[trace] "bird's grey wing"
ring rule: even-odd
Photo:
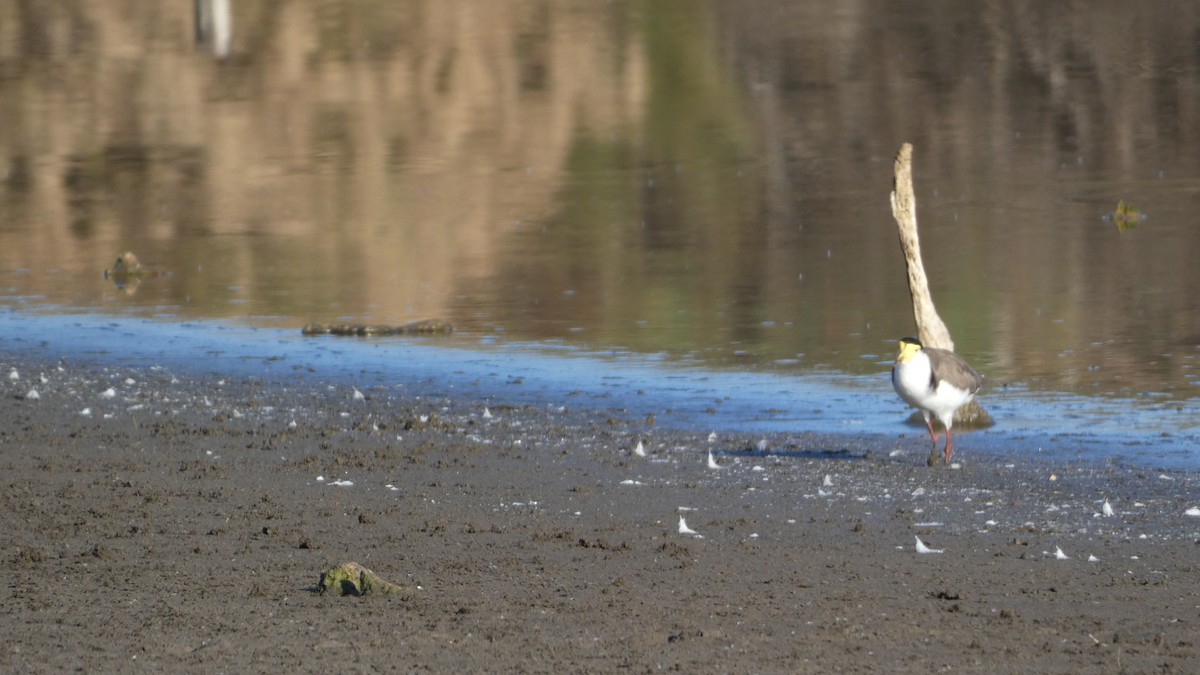
[[[960,389],[974,393],[982,386],[983,378],[966,361],[952,351],[935,348],[927,348],[922,351],[925,351],[930,359],[931,365],[931,384],[935,389],[938,382],[943,380]]]

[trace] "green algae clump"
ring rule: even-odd
[[[355,562],[346,562],[322,573],[317,589],[322,594],[333,592],[343,595],[363,596],[370,595],[384,595],[407,599],[414,595],[413,589],[387,581],[372,571]]]

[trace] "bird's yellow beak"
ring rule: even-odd
[[[901,340],[896,358],[896,363],[903,363],[909,360],[921,349],[921,345],[918,343],[910,342],[906,340]]]

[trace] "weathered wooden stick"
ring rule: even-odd
[[[918,338],[924,346],[954,350],[954,345],[949,332],[936,310],[930,294],[921,256],[916,219],[916,202],[912,178],[912,156],[913,146],[909,143],[903,143],[896,157],[894,167],[894,188],[891,194],[892,212],[898,226],[900,242],[905,258],[914,314],[918,332]]]
[[[894,188],[891,194],[891,203],[893,215],[898,227],[900,243],[905,257],[910,292],[919,339],[923,345],[954,351],[954,346],[949,331],[937,312],[930,293],[920,251],[916,214],[916,202],[912,178],[912,158],[913,146],[909,143],[904,143],[897,154],[894,165]],[[988,427],[995,424],[989,414],[981,408],[976,399],[956,412],[953,423],[955,429]]]

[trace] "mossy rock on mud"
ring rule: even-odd
[[[363,596],[368,595],[382,595],[409,599],[415,594],[413,589],[387,581],[372,571],[355,562],[347,562],[322,573],[317,589],[322,594],[332,592],[341,595]]]
[[[980,405],[977,400],[972,400],[966,405],[956,411],[952,422],[954,431],[979,430],[988,428],[996,424],[994,420]],[[907,425],[924,428],[926,423],[921,411],[914,411],[906,421]],[[944,427],[936,417],[931,417],[935,430],[944,431]]]
[[[453,332],[453,326],[449,322],[438,319],[425,319],[396,326],[388,325],[346,324],[331,324],[309,323],[302,330],[302,334],[306,336],[328,335],[343,336],[368,337],[399,335],[426,335],[449,334]]]

